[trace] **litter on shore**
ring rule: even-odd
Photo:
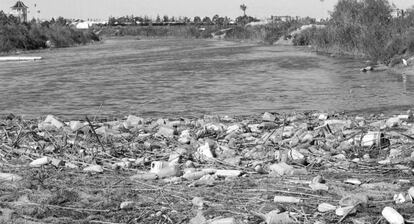
[[[92,120],[87,117],[81,120],[64,121],[53,115],[40,119],[25,120],[12,114],[3,117],[0,121],[0,222],[9,223],[227,223],[393,223],[410,223],[414,221],[414,115],[409,111],[394,116],[333,114],[317,112],[310,112],[283,114],[267,112],[261,115],[232,117],[207,115],[201,118],[189,118],[166,119],[144,118],[132,115],[120,120]]]

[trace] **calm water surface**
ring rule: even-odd
[[[118,116],[130,114],[145,116],[188,116],[206,114],[248,114],[266,111],[297,110],[307,110],[311,109],[336,111],[347,110],[366,110],[374,108],[396,108],[414,104],[414,76],[405,76],[383,72],[362,73],[358,71],[364,64],[358,60],[333,58],[314,54],[295,47],[283,46],[265,46],[208,40],[182,40],[178,39],[150,40],[116,39],[118,40],[107,40],[102,44],[30,53],[29,55],[45,57],[43,61],[29,62],[14,62],[0,63],[0,93],[2,97],[0,101],[0,114],[11,113],[30,116],[53,114],[65,117],[79,117],[85,115]]]

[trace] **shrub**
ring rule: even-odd
[[[69,27],[68,21],[62,18],[58,18],[58,20],[54,22],[54,21],[38,23],[35,21],[28,23],[20,23],[14,16],[8,16],[1,11],[0,12],[0,52],[6,52],[16,50],[18,49],[29,50],[37,49],[46,47],[46,41],[51,40],[56,47],[66,47],[78,44],[85,44],[94,41],[99,41],[99,37],[91,31],[82,31]]]

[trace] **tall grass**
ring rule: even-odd
[[[71,27],[66,23],[58,22],[49,22],[39,23],[35,21],[28,23],[20,23],[17,19],[12,16],[8,16],[0,11],[0,52],[8,52],[16,50],[30,50],[46,48],[48,40],[52,46],[59,47],[67,47],[80,44],[85,44],[94,41],[99,41],[99,37],[89,30],[85,31],[78,30]]]
[[[414,42],[413,30],[414,20],[414,11],[408,11],[404,17],[393,17],[391,13],[395,10],[387,0],[339,0],[327,23],[325,28],[321,29],[316,28],[305,30],[294,38],[294,44],[299,45],[312,45],[318,49],[326,51],[338,51],[343,53],[356,54],[361,54],[373,60],[389,64],[399,55],[409,53],[413,54]]]

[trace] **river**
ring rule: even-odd
[[[109,39],[100,44],[61,49],[45,50],[27,53],[26,56],[42,56],[44,60],[31,62],[0,62],[1,95],[0,106],[0,114],[12,113],[29,117],[52,114],[68,118],[80,117],[84,115],[117,116],[132,114],[143,116],[198,116],[204,114],[240,115],[271,111],[304,110],[344,111],[406,108],[414,104],[414,76],[407,76],[382,72],[361,73],[359,69],[364,66],[364,62],[353,59],[330,57],[316,54],[301,48],[286,46],[264,46],[246,43],[209,40],[166,39],[150,40],[140,40],[129,38]]]

